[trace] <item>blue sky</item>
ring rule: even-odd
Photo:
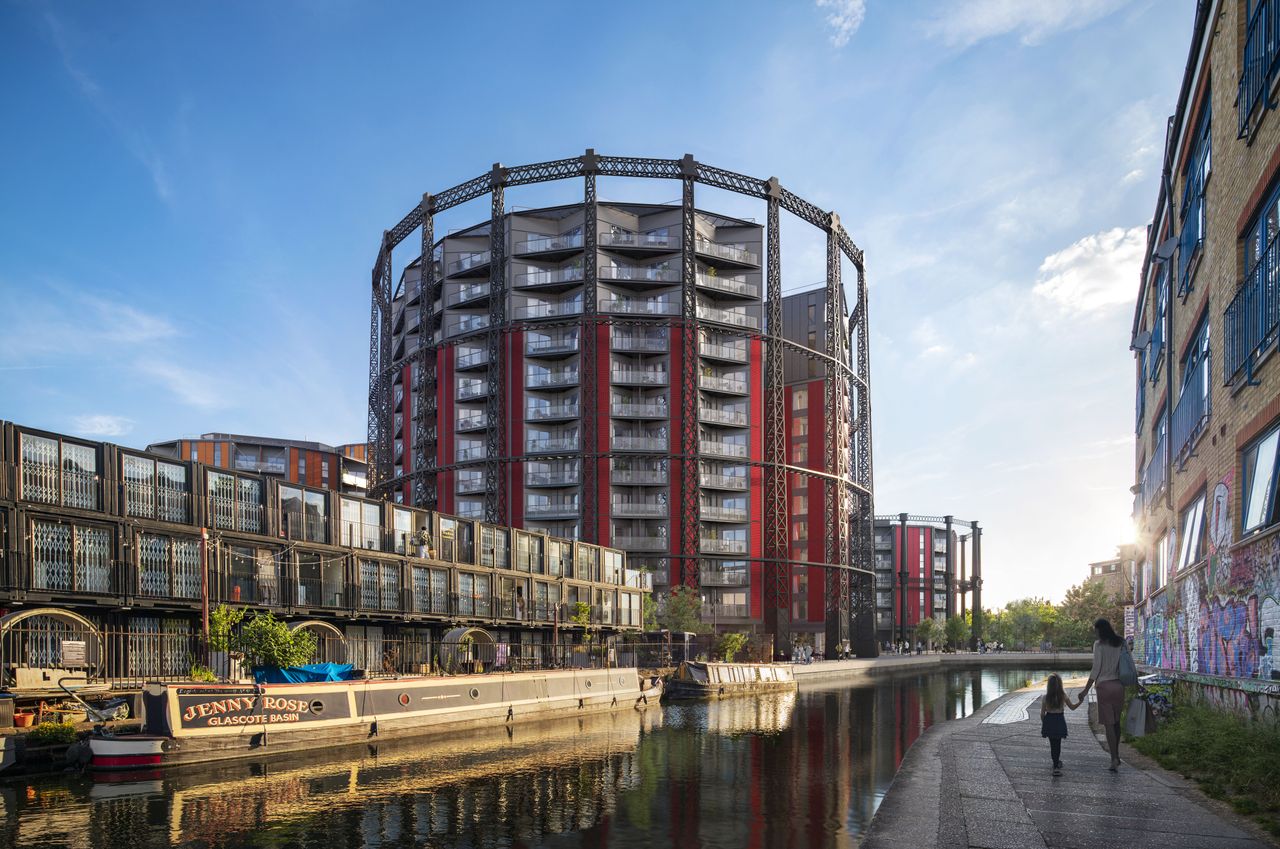
[[[217,429],[343,442],[363,438],[366,414],[369,272],[380,236],[428,191],[441,190],[489,168],[575,155],[588,147],[620,155],[682,156],[759,176],[773,176],[820,207],[834,209],[866,255],[872,295],[876,510],[949,514],[982,520],[989,603],[1035,593],[1057,598],[1130,534],[1134,407],[1128,330],[1146,226],[1154,207],[1165,121],[1173,109],[1192,27],[1194,0],[953,0],[934,4],[893,0],[615,4],[401,3],[56,4],[0,1],[0,304],[0,418],[135,445]],[[821,279],[822,242],[784,222],[785,286],[798,289]],[[678,186],[602,181],[602,198],[675,199]],[[706,192],[702,206],[764,219],[748,200]],[[510,205],[564,201],[567,188],[510,190]],[[437,224],[437,233],[487,217],[487,199]]]

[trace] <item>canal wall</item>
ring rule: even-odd
[[[917,655],[887,655],[872,659],[856,659],[832,661],[818,661],[808,664],[794,664],[794,671],[797,681],[802,685],[807,682],[856,679],[864,677],[904,672],[930,672],[946,668],[1002,668],[1035,666],[1040,668],[1072,670],[1090,667],[1093,655],[1088,652],[1002,652],[998,653],[936,653]]]

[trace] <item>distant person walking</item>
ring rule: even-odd
[[[1114,772],[1120,764],[1119,752],[1121,712],[1125,689],[1120,680],[1120,668],[1125,649],[1124,640],[1116,634],[1108,619],[1100,618],[1094,624],[1096,639],[1093,648],[1093,661],[1088,681],[1079,695],[1079,701],[1083,702],[1091,687],[1097,686],[1098,722],[1104,726],[1111,759],[1109,769]]]
[[[1061,677],[1055,673],[1048,677],[1046,692],[1041,701],[1042,736],[1050,740],[1053,776],[1062,775],[1061,748],[1062,742],[1068,735],[1064,714],[1064,707],[1069,707],[1074,710],[1079,706],[1080,701],[1073,703],[1067,698]]]

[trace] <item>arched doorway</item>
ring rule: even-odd
[[[491,671],[495,665],[497,646],[492,636],[485,629],[470,627],[458,627],[447,632],[440,644],[439,657],[441,670],[448,674],[460,674]]]
[[[315,632],[317,636],[317,649],[312,659],[312,663],[332,663],[345,664],[350,663],[350,652],[346,637],[337,627],[330,623],[319,620],[307,620],[290,624],[290,631],[296,631],[306,629]]]
[[[77,612],[55,608],[33,608],[9,613],[0,618],[0,687],[24,690],[58,690],[58,681],[69,678],[81,685],[105,677],[107,653],[100,629],[90,620]]]

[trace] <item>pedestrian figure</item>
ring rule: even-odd
[[[1041,706],[1042,736],[1049,739],[1052,762],[1053,776],[1062,775],[1061,748],[1062,740],[1068,736],[1063,707],[1069,707],[1073,710],[1079,706],[1080,700],[1073,704],[1066,695],[1061,677],[1055,673],[1048,677],[1046,692],[1042,699]]]
[[[1120,680],[1120,664],[1125,648],[1123,639],[1118,636],[1107,619],[1099,618],[1094,624],[1096,639],[1093,648],[1093,663],[1088,680],[1079,697],[1082,702],[1092,686],[1097,686],[1098,722],[1103,725],[1111,757],[1110,771],[1116,772],[1120,763],[1119,752],[1121,711],[1124,695],[1124,687]]]

